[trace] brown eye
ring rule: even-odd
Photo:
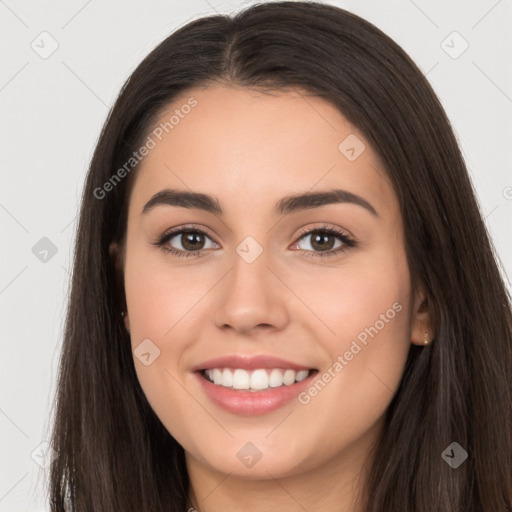
[[[311,256],[324,257],[336,255],[356,245],[356,242],[343,232],[332,228],[318,228],[302,233],[295,245],[296,245],[305,252],[307,256]],[[309,244],[306,244],[306,247],[300,247],[301,240],[309,240]]]
[[[195,251],[193,250],[198,250],[202,249],[205,242],[205,237],[203,234],[196,231],[184,231],[175,238],[179,238],[180,243],[185,250]]]
[[[311,245],[314,249],[319,250],[329,250],[333,249],[335,242],[335,237],[330,234],[319,233],[309,235],[311,238]]]
[[[217,247],[217,244],[211,240],[204,232],[197,230],[181,230],[167,236],[167,245],[170,245],[174,249],[182,251],[199,251],[208,248],[213,248]],[[207,247],[207,243],[210,239],[211,242],[210,247]]]
[[[177,256],[184,256],[188,257],[192,256],[201,255],[203,250],[211,248],[217,248],[220,246],[210,238],[202,229],[183,228],[181,229],[175,229],[163,235],[160,239],[155,242],[155,245],[160,246],[164,251]],[[210,246],[207,245],[209,241]]]

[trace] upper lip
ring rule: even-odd
[[[304,370],[311,370],[312,366],[305,366],[280,358],[268,355],[231,355],[220,357],[202,362],[192,368],[192,371],[198,371],[216,368],[237,368],[250,370],[259,369],[270,369],[275,368],[292,369],[297,371]]]

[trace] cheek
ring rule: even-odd
[[[150,405],[169,431],[178,439],[188,439],[187,425],[176,411],[185,412],[199,424],[204,421],[204,410],[192,411],[190,405],[191,397],[184,389],[181,379],[181,370],[180,363],[189,343],[187,333],[197,327],[199,308],[194,307],[207,291],[203,276],[154,261],[133,249],[127,259],[125,269],[125,289],[130,321],[130,335],[135,367],[139,382]]]
[[[335,332],[317,328],[312,331],[318,345],[327,355],[325,364],[309,388],[298,397],[301,407],[294,416],[294,421],[305,428],[309,439],[323,439],[323,444],[312,449],[310,464],[320,463],[332,453],[357,444],[368,432],[375,432],[374,427],[383,421],[383,417],[399,386],[410,346],[408,321],[410,312],[408,298],[408,282],[405,273],[386,272],[391,266],[378,267],[374,264],[347,271],[338,277],[324,281],[326,295],[310,294],[317,300],[315,313]]]
[[[407,265],[402,255],[382,251],[381,255],[370,254],[365,257],[349,260],[338,267],[322,268],[323,267],[294,268],[286,278],[295,293],[309,309],[310,313],[306,317],[313,320],[316,316],[316,323],[307,321],[311,328],[316,327],[315,338],[328,346],[330,355],[350,347],[351,340],[358,339],[363,343],[371,339],[382,340],[393,338],[399,340],[407,337],[409,314],[410,285]]]
[[[144,338],[156,339],[160,342],[173,338],[175,333],[185,328],[193,322],[195,306],[208,290],[208,279],[200,269],[196,267],[193,271],[174,265],[166,264],[165,259],[133,251],[127,260],[125,270],[125,287],[128,309],[130,317],[130,328],[133,345]],[[172,348],[178,349],[177,345]]]
[[[301,402],[309,408],[311,416],[325,417],[325,408],[330,407],[329,421],[339,424],[349,436],[363,432],[384,414],[400,383],[410,347],[410,287],[409,276],[405,259],[389,252],[385,257],[360,262],[352,268],[344,268],[342,272],[332,274],[331,279],[323,281],[323,294],[315,293],[310,295],[312,308],[329,328],[319,340],[328,354],[330,360],[317,379],[301,398]],[[318,424],[318,435],[329,426]]]

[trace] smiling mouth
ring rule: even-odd
[[[213,368],[198,371],[204,379],[217,386],[233,390],[248,391],[256,392],[291,386],[304,380],[318,372],[318,369],[299,370],[276,368],[271,369],[267,368],[263,368],[251,370],[236,368]]]

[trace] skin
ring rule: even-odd
[[[357,495],[383,425],[383,418],[401,379],[411,343],[423,345],[425,327],[430,323],[422,289],[413,290],[405,254],[402,221],[397,199],[375,151],[359,132],[330,103],[297,90],[267,94],[244,88],[216,86],[186,91],[161,117],[166,119],[192,96],[199,104],[143,159],[130,197],[126,243],[122,248],[112,243],[110,251],[124,277],[127,306],[125,321],[133,349],[148,338],[162,351],[149,367],[134,358],[138,378],[149,402],[170,433],[183,445],[192,486],[191,503],[199,511],[238,511],[267,511],[269,506],[283,512],[310,510],[362,511]],[[208,359],[230,354],[269,354],[325,371],[350,348],[352,341],[397,302],[403,307],[306,406],[295,400],[270,413],[251,417],[236,415],[219,408],[205,396],[190,368]],[[274,204],[286,195],[339,188],[364,197],[376,210],[378,217],[357,204],[337,203],[280,216],[273,213]],[[222,215],[161,204],[142,216],[142,208],[154,194],[167,187],[215,195],[226,212]],[[207,232],[202,257],[179,258],[151,244],[168,229],[193,223]],[[324,224],[341,230],[357,241],[357,245],[331,257],[306,257],[323,251],[312,245],[313,235],[299,237],[301,228],[317,229]],[[367,147],[357,159],[351,162],[337,148],[349,134],[355,134]],[[237,254],[236,247],[249,235],[264,249],[251,265]],[[241,463],[236,454],[248,441],[257,446],[263,456],[252,468]],[[183,237],[176,236],[166,245],[185,251]],[[343,243],[336,237],[329,239],[334,250]]]

